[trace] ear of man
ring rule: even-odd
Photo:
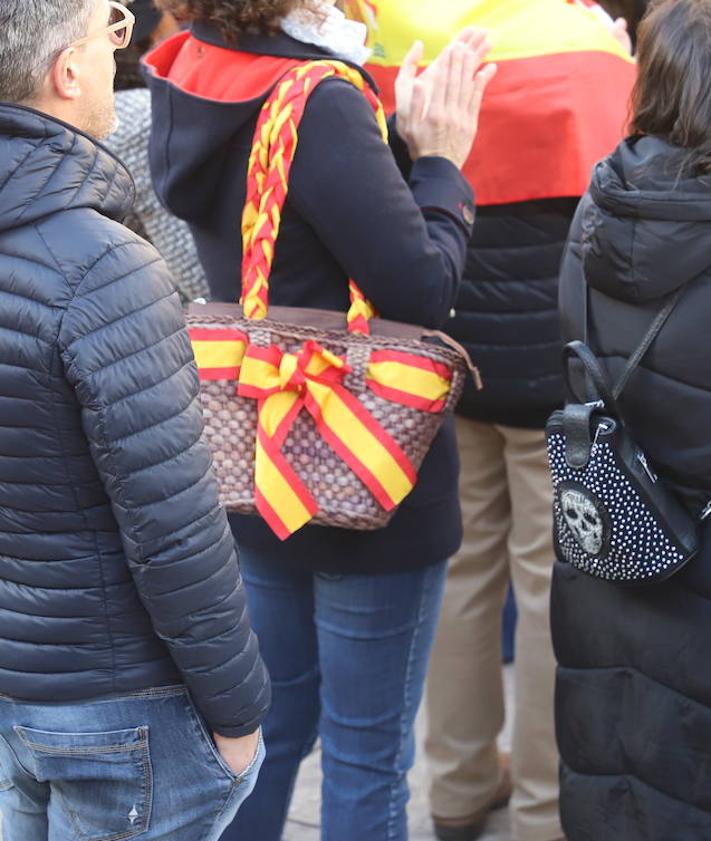
[[[45,82],[45,86],[52,89],[48,92],[62,100],[74,101],[81,97],[81,63],[78,59],[78,49],[70,46],[60,54],[52,66]]]

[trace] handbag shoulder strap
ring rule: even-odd
[[[243,257],[242,274],[242,301],[245,318],[262,320],[268,313],[269,283],[274,257],[275,245],[280,229],[282,211],[289,191],[289,175],[296,153],[299,136],[299,128],[308,100],[318,86],[327,79],[336,77],[349,82],[364,94],[374,111],[384,140],[387,140],[387,123],[382,104],[358,70],[338,60],[320,60],[303,63],[288,71],[280,80],[264,104],[257,122],[247,175],[247,194],[242,220]],[[352,332],[368,333],[374,310],[354,281],[349,281],[351,305],[348,315],[348,329]]]
[[[662,309],[657,314],[638,347],[630,357],[621,375],[613,389],[614,398],[618,399],[627,385],[632,374],[637,369],[678,303],[684,291],[684,285],[669,296]]]
[[[583,300],[583,325],[584,341],[571,342],[566,346],[564,357],[567,371],[569,360],[574,357],[580,360],[588,376],[605,404],[617,413],[617,402],[627,385],[632,375],[639,366],[671,315],[685,291],[685,286],[681,287],[667,297],[666,301],[655,317],[639,344],[628,359],[624,369],[614,386],[610,387],[604,371],[597,358],[589,346],[589,302],[590,288],[585,280],[585,289]]]

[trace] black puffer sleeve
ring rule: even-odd
[[[247,613],[235,545],[212,472],[210,453],[204,439],[197,372],[178,297],[166,267],[153,248],[136,237],[109,248],[81,280],[63,318],[60,339],[62,362],[82,408],[82,422],[99,472],[113,508],[135,584],[158,636],[165,642],[208,725],[222,735],[236,737],[256,730],[270,703],[270,684]]]

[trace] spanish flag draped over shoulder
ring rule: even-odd
[[[352,14],[369,24],[372,59],[367,67],[380,87],[386,110],[394,111],[394,83],[401,61],[417,38],[425,42],[425,63],[429,63],[464,27],[473,25],[487,30],[494,47],[488,60],[498,63],[498,71],[485,96],[477,139],[464,171],[476,191],[478,205],[488,205],[547,198],[579,196],[586,191],[594,163],[612,150],[625,134],[630,93],[635,79],[635,62],[601,24],[599,15],[585,3],[562,0],[349,0]]]

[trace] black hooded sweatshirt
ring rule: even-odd
[[[371,108],[362,93],[344,80],[326,80],[307,101],[270,281],[270,303],[347,311],[349,277],[353,277],[383,317],[433,327],[442,327],[453,308],[464,267],[474,217],[473,192],[457,168],[444,158],[426,157],[415,162],[406,183],[381,136]],[[162,45],[147,58],[148,81],[153,97],[152,169],[157,192],[169,209],[190,223],[214,300],[235,301],[240,298],[242,249],[239,227],[245,200],[248,160],[260,108],[282,75],[296,64],[335,56],[284,35],[242,37],[238,46],[228,44],[213,25],[197,22],[190,33],[182,33]],[[418,483],[386,529],[363,532],[307,526],[282,544],[260,518],[237,515],[231,518],[241,545],[301,566],[332,572],[388,572],[416,568],[443,561],[459,548],[462,533],[458,494],[458,457],[453,423],[448,422],[435,440],[419,472]]]

